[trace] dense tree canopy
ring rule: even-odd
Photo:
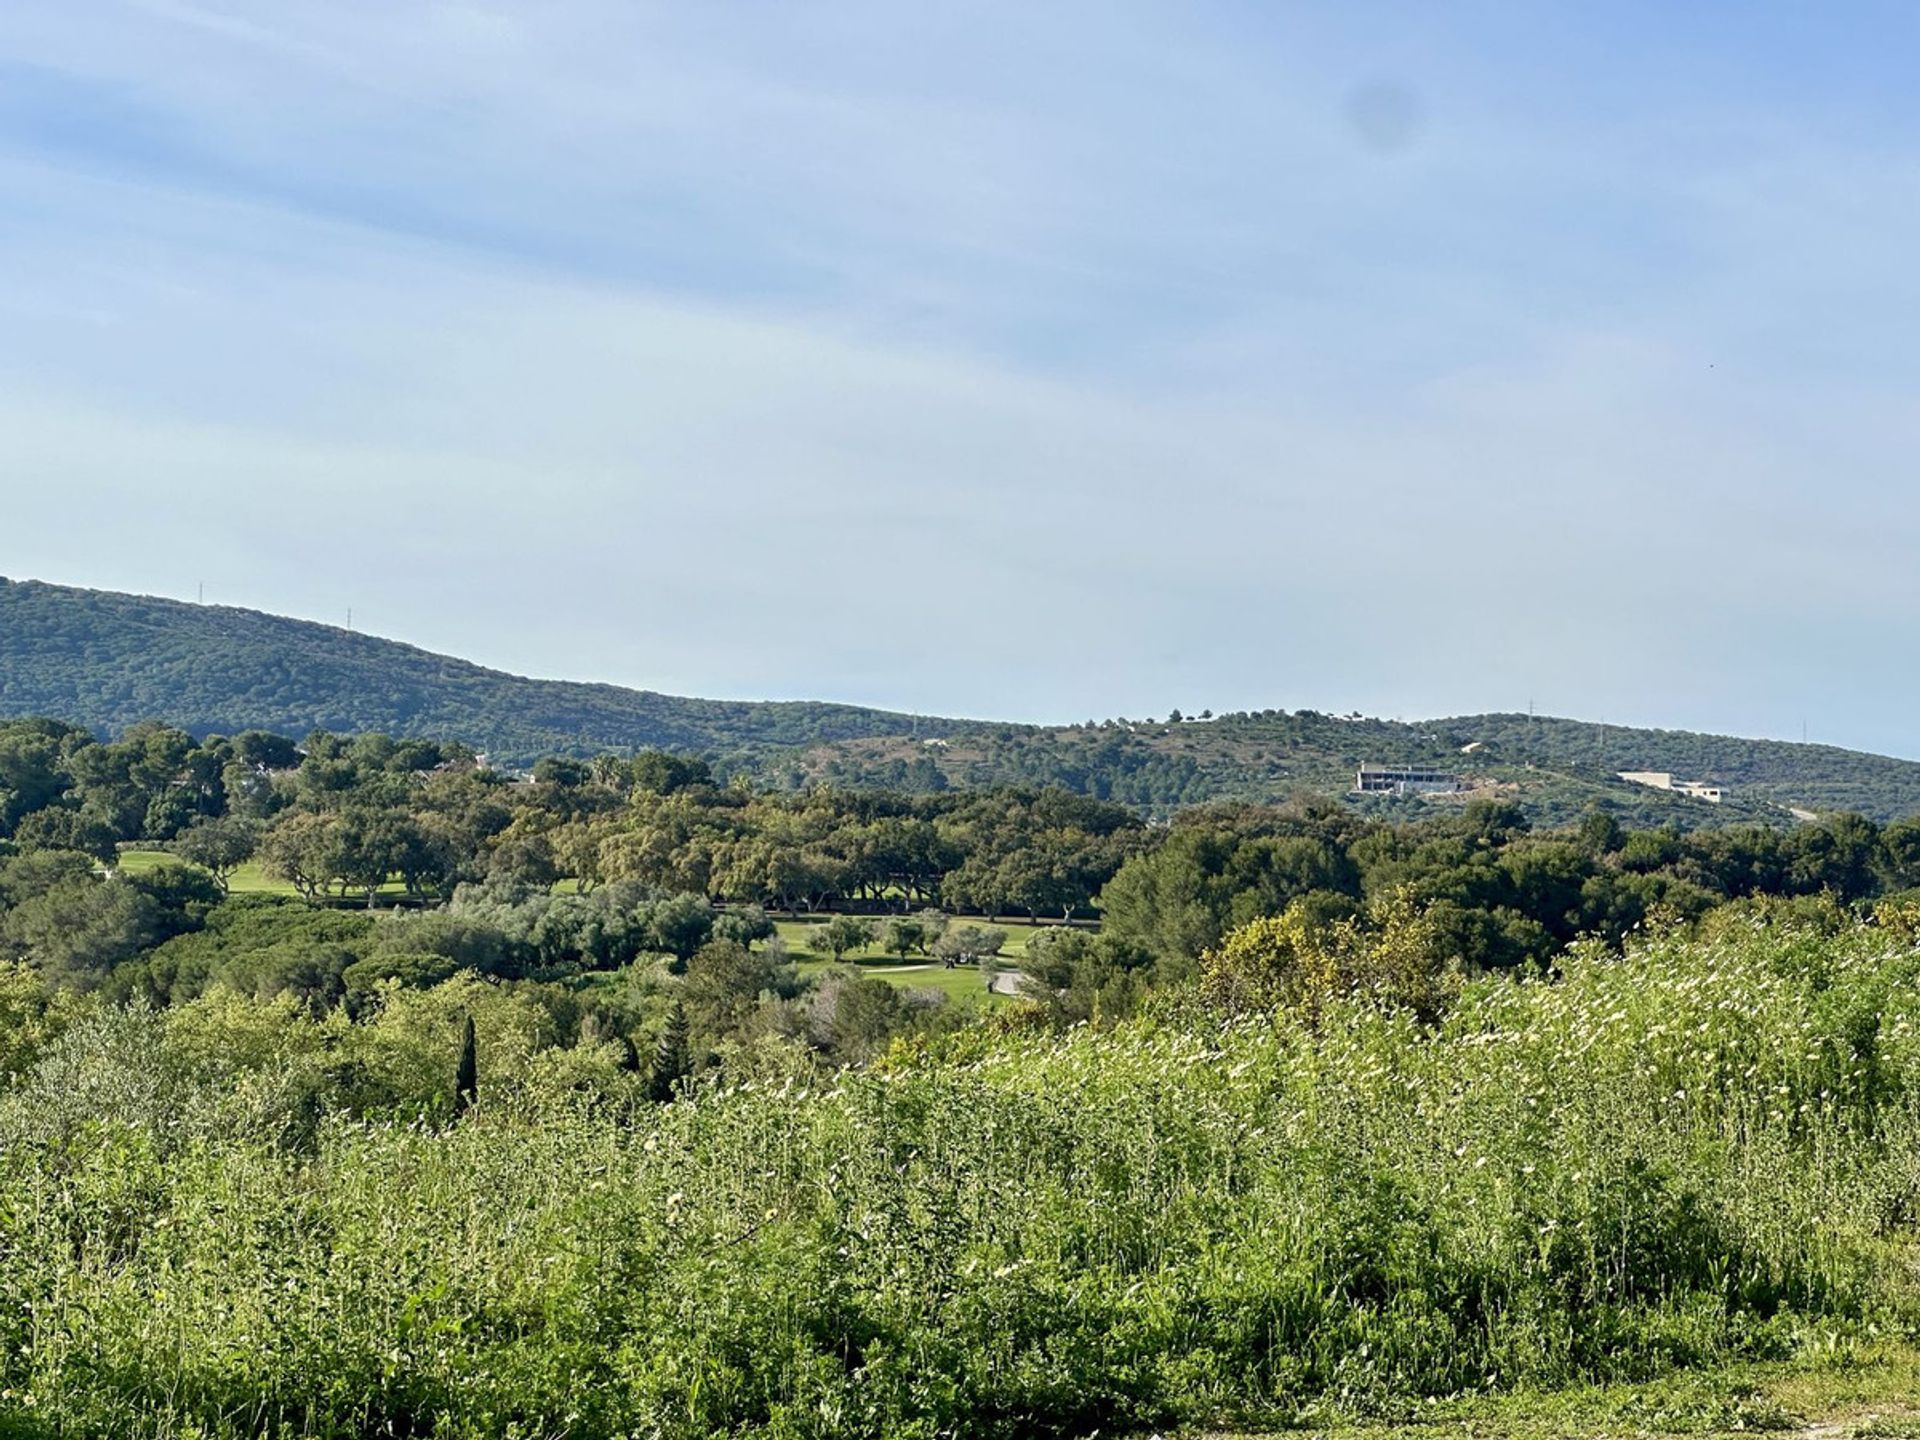
[[[1421,821],[1393,820],[1325,800],[1191,808],[1169,825],[1147,826],[1132,809],[1059,789],[1022,787],[930,793],[758,789],[682,755],[547,757],[522,778],[495,770],[464,746],[370,734],[194,736],[149,724],[107,743],[68,723],[34,720],[0,724],[0,961],[24,962],[50,990],[180,1003],[220,989],[359,1016],[464,974],[529,992],[563,1029],[584,1024],[645,1056],[657,1052],[674,1005],[690,1027],[690,1066],[714,1064],[742,1035],[782,1035],[843,1058],[867,1058],[889,1034],[951,1023],[953,1016],[855,973],[797,974],[771,916],[804,917],[816,965],[879,948],[903,964],[1022,967],[1024,992],[1054,1021],[1117,1018],[1152,991],[1199,977],[1236,994],[1296,996],[1315,975],[1332,987],[1390,982],[1409,996],[1439,972],[1542,967],[1581,936],[1617,946],[1637,927],[1692,923],[1728,904],[1862,904],[1920,889],[1920,824],[1843,815],[1803,827],[1633,828],[1599,808],[1563,828],[1539,829],[1513,800],[1481,800]],[[1001,916],[1052,924],[1009,960]],[[168,851],[174,864],[123,865],[128,848]],[[257,893],[276,879],[297,899]],[[227,894],[244,873],[252,893]]]

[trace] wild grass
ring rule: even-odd
[[[536,1056],[512,1071],[484,1071],[480,1106],[454,1125],[428,1105],[346,1113],[325,1098],[384,1053],[356,1036],[286,1038],[247,1009],[109,1014],[73,1029],[0,1104],[0,1390],[45,1433],[370,1436],[1034,1436],[1174,1425],[1264,1426],[1338,1415],[1408,1419],[1433,1401],[1656,1377],[1687,1368],[1761,1363],[1910,1326],[1920,1182],[1920,994],[1912,945],[1871,929],[1829,938],[1753,927],[1707,942],[1650,942],[1623,959],[1580,951],[1556,981],[1476,981],[1436,1029],[1358,999],[1326,1009],[1317,1025],[1171,1009],[1107,1032],[975,1029],[939,1052],[827,1077],[771,1056],[736,1055],[728,1079],[658,1108]]]

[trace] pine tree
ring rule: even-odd
[[[478,1091],[476,1030],[472,1016],[467,1016],[464,1025],[462,1046],[456,1076],[454,1104],[455,1117],[463,1114],[476,1101]]]
[[[649,1085],[650,1098],[657,1102],[672,1100],[679,1083],[692,1073],[692,1064],[689,1024],[684,1006],[676,1001],[669,1014],[656,1052]]]

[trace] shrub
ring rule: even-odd
[[[1400,890],[1373,903],[1364,918],[1325,923],[1300,899],[1290,904],[1282,915],[1253,921],[1231,932],[1219,946],[1202,955],[1201,991],[1213,1005],[1231,1012],[1289,1007],[1314,1016],[1335,997],[1361,992],[1392,1006],[1408,1008],[1426,1022],[1439,1017],[1458,985],[1458,951],[1449,941],[1445,925]]]

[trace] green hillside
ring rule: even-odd
[[[115,734],[142,720],[167,720],[199,735],[259,728],[299,736],[314,728],[462,740],[511,766],[547,753],[582,754],[650,747],[707,753],[723,772],[743,770],[792,789],[816,783],[922,792],[1000,785],[1056,785],[1162,816],[1196,804],[1347,794],[1360,764],[1419,764],[1450,770],[1467,785],[1458,796],[1348,798],[1358,809],[1410,818],[1480,797],[1514,800],[1540,825],[1565,824],[1600,803],[1629,825],[1692,828],[1749,822],[1792,823],[1791,811],[1857,811],[1884,822],[1920,813],[1920,763],[1828,747],[1498,713],[1410,723],[1277,709],[1200,719],[1120,720],[1056,727],[947,720],[824,703],[707,701],[591,684],[525,679],[381,638],[259,612],[0,579],[0,718],[47,714]],[[1620,770],[1654,770],[1727,786],[1727,802],[1718,806],[1622,782]]]
[[[381,731],[400,736],[462,740],[510,764],[549,753],[583,753],[648,746],[733,752],[911,732],[919,722],[909,716],[838,704],[693,700],[605,685],[526,679],[377,637],[252,611],[0,578],[0,717],[51,715],[113,734],[143,720],[162,720],[200,735],[258,728],[299,736],[317,727],[344,732]]]
[[[1112,721],[1058,728],[980,726],[951,736],[868,737],[811,747],[781,770],[786,782],[974,787],[995,784],[1056,784],[1162,815],[1193,804],[1227,801],[1271,802],[1300,793],[1346,794],[1361,764],[1428,765],[1457,774],[1467,787],[1457,796],[1352,798],[1362,809],[1415,815],[1480,797],[1508,798],[1522,805],[1538,825],[1568,823],[1597,802],[1614,810],[1626,824],[1696,827],[1756,822],[1791,823],[1791,811],[1854,811],[1888,821],[1920,812],[1920,763],[1829,747],[1601,725],[1571,720],[1491,715],[1408,723],[1300,712],[1266,711],[1178,721]],[[1716,805],[1623,782],[1622,770],[1669,771],[1680,779],[1713,781],[1729,788],[1725,803]]]
[[[1724,784],[1749,800],[1824,812],[1850,810],[1889,819],[1920,811],[1920,793],[1915,789],[1920,766],[1911,761],[1828,746],[1752,739],[1661,729],[1639,729],[1523,714],[1494,714],[1435,721],[1431,727],[1452,737],[1473,736],[1492,753],[1568,771],[1611,773],[1620,770],[1652,770]]]

